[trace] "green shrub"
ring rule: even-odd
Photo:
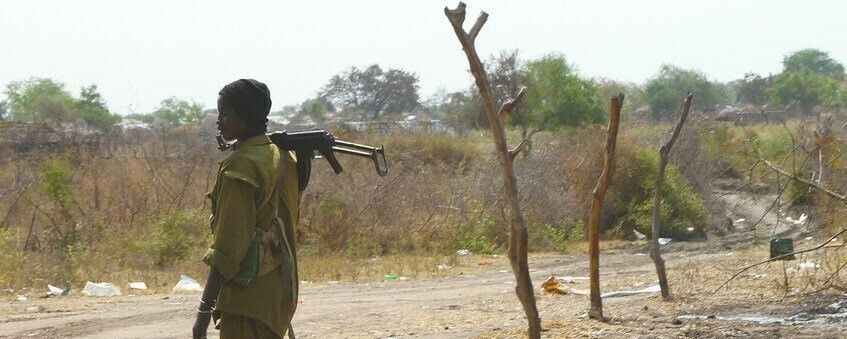
[[[198,210],[192,211],[178,211],[165,214],[161,216],[153,222],[153,231],[152,238],[148,244],[148,251],[157,267],[167,267],[184,258],[190,253],[202,248],[207,245],[209,231],[207,222],[203,222],[206,215]]]
[[[478,253],[489,254],[494,252],[495,248],[495,242],[491,239],[496,239],[496,236],[500,229],[499,224],[495,218],[488,216],[483,216],[470,222],[459,226],[459,248],[466,249],[474,253]]]
[[[585,226],[581,218],[577,223],[569,227],[562,225],[558,226],[551,224],[546,224],[534,229],[530,230],[529,234],[530,240],[530,250],[536,251],[543,250],[548,250],[563,251],[567,249],[568,245],[585,240],[586,236]]]
[[[21,251],[11,230],[0,228],[0,281],[6,285],[1,288],[16,288],[17,284],[21,283],[19,274],[25,267],[27,259],[25,252]]]
[[[616,222],[617,227],[612,231],[635,229],[644,234],[651,234],[652,224],[652,215],[655,185],[655,181],[658,175],[659,155],[654,151],[646,149],[639,149],[629,161],[620,164],[623,169],[620,173],[622,182],[632,184],[623,186],[629,193],[628,198],[619,203],[614,214],[619,216]],[[686,239],[703,232],[705,227],[705,213],[702,203],[691,187],[673,164],[668,164],[665,171],[665,178],[662,192],[660,214],[660,223],[663,237]],[[687,229],[693,227],[693,232]]]

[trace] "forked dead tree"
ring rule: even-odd
[[[611,103],[609,123],[607,130],[607,139],[604,157],[604,167],[596,187],[593,192],[593,197],[588,226],[589,250],[589,257],[590,298],[591,306],[588,314],[590,318],[605,321],[602,310],[602,301],[600,292],[599,271],[599,222],[601,214],[602,202],[611,179],[614,165],[614,155],[618,131],[620,112],[623,104],[624,96],[623,92],[611,98]]]
[[[528,238],[526,224],[520,208],[518,191],[513,166],[513,161],[515,157],[528,143],[526,138],[518,147],[510,151],[507,147],[505,133],[501,117],[505,117],[517,105],[524,95],[524,90],[520,91],[514,99],[506,101],[501,107],[498,113],[495,109],[495,105],[491,88],[482,64],[475,49],[474,41],[488,17],[488,13],[482,12],[470,32],[466,32],[462,27],[465,17],[465,4],[460,2],[455,10],[444,7],[445,14],[452,25],[466,55],[483,103],[491,129],[500,166],[503,173],[506,194],[510,209],[510,230],[509,245],[507,253],[517,282],[516,293],[525,311],[528,323],[528,337],[533,338],[540,338],[541,327],[527,262],[527,248]]]
[[[665,169],[669,160],[670,150],[678,137],[682,128],[688,116],[693,98],[693,94],[688,94],[684,100],[682,115],[680,117],[669,139],[663,139],[659,150],[660,156],[660,160],[654,195],[654,201],[652,215],[652,244],[650,252],[650,256],[655,265],[662,296],[666,300],[670,298],[669,284],[668,284],[664,259],[661,256],[660,245],[658,241],[661,232],[660,217],[661,194],[665,177]]]

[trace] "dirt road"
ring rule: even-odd
[[[838,298],[821,296],[818,300],[806,297],[799,299],[775,294],[766,279],[761,281],[750,279],[714,296],[705,293],[717,286],[717,278],[701,284],[697,281],[710,276],[709,269],[724,264],[735,264],[746,260],[727,253],[699,253],[670,252],[667,256],[675,300],[664,302],[655,293],[604,299],[604,311],[610,322],[600,323],[584,317],[589,303],[586,296],[548,294],[537,289],[538,305],[548,338],[573,337],[675,338],[680,337],[816,337],[847,337],[847,317],[838,318],[840,312],[847,314],[847,300],[842,309],[825,310]],[[464,271],[454,271],[444,278],[415,281],[408,280],[372,283],[306,284],[302,287],[301,303],[293,322],[299,338],[387,338],[391,337],[456,338],[478,337],[489,338],[520,337],[525,326],[523,312],[514,294],[513,273],[486,266]],[[0,301],[0,338],[189,338],[198,294],[174,294],[92,298],[80,295],[23,301]],[[603,291],[641,289],[656,281],[649,257],[627,250],[605,255],[602,260]],[[550,276],[584,276],[587,268],[585,256],[536,255],[532,257],[533,282],[537,285]],[[586,283],[576,283],[575,288],[585,288]],[[216,332],[212,330],[209,337],[216,338]],[[500,256],[489,260],[507,260]],[[478,260],[472,256],[462,260]]]

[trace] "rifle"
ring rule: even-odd
[[[283,131],[272,132],[267,134],[273,143],[281,150],[295,151],[297,159],[297,169],[299,190],[304,191],[309,182],[311,170],[311,159],[316,158],[316,152],[328,161],[333,170],[337,174],[342,172],[343,168],[335,156],[335,152],[369,158],[374,162],[376,171],[379,176],[387,176],[388,168],[383,147],[375,147],[335,139],[333,135],[323,130],[312,130],[314,131],[291,132]],[[219,150],[223,151],[232,148],[233,144],[228,142],[221,135],[216,136]],[[380,156],[382,160],[380,165]]]

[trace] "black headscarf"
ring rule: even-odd
[[[272,104],[268,87],[263,83],[253,79],[240,79],[223,87],[219,93],[235,112],[248,126],[261,132],[266,132],[268,119],[267,118]]]

